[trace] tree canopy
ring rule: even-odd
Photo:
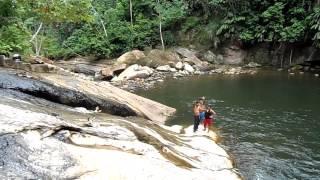
[[[147,47],[157,47],[162,43],[159,34],[159,22],[163,36],[163,41],[166,46],[173,46],[180,43],[176,37],[179,32],[186,33],[192,32],[198,40],[210,47],[216,47],[225,40],[238,41],[252,45],[259,43],[309,43],[316,47],[320,47],[320,0],[314,0],[217,0],[84,0],[1,0],[0,5],[0,53],[7,54],[17,52],[28,55],[33,54],[42,55],[54,58],[60,58],[78,55],[94,55],[100,57],[113,57],[132,49],[143,49]]]

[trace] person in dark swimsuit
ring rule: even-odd
[[[208,106],[207,110],[205,112],[204,128],[204,132],[207,128],[208,133],[209,132],[209,128],[213,122],[214,121],[213,116],[214,115],[216,115],[215,111],[210,107],[212,106]]]

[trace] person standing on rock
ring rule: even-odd
[[[200,111],[199,115],[200,123],[203,124],[205,119],[205,115],[206,107],[205,102],[205,98],[204,96],[199,98],[200,107]]]
[[[204,130],[205,132],[207,127],[208,128],[207,130],[209,133],[209,128],[213,122],[214,118],[213,120],[213,115],[216,115],[216,112],[212,109],[213,108],[209,105],[206,111],[205,112],[204,128]]]
[[[196,132],[198,129],[198,127],[200,123],[200,103],[197,101],[193,107],[194,121],[194,125],[193,132]]]

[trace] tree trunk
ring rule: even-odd
[[[34,40],[40,31],[43,25],[43,23],[41,22],[37,30],[33,36],[32,37],[30,41],[31,42]]]
[[[162,16],[160,11],[158,12],[159,14],[159,30],[161,42],[162,48],[162,50],[165,50],[165,48],[162,32]],[[160,5],[160,4],[159,0],[157,0],[158,5]]]
[[[104,23],[102,19],[100,21],[102,25],[104,32],[105,35],[107,39],[108,37],[108,36]]]
[[[130,0],[130,16],[131,28],[133,28],[133,13],[132,0]]]
[[[94,15],[95,13],[100,20],[100,22],[103,28],[104,33],[106,38],[108,38],[108,35],[105,27],[104,22],[101,17],[100,17],[98,13],[92,5],[92,10],[94,11]]]
[[[291,49],[289,61],[289,65],[291,66],[292,62],[293,50],[294,49]]]

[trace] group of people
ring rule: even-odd
[[[194,118],[194,126],[193,130],[195,133],[198,129],[200,124],[203,124],[204,128],[203,130],[206,131],[206,130],[209,131],[209,128],[213,122],[213,115],[216,115],[216,113],[212,108],[211,106],[206,104],[205,101],[205,97],[200,97],[194,104],[193,108]]]

